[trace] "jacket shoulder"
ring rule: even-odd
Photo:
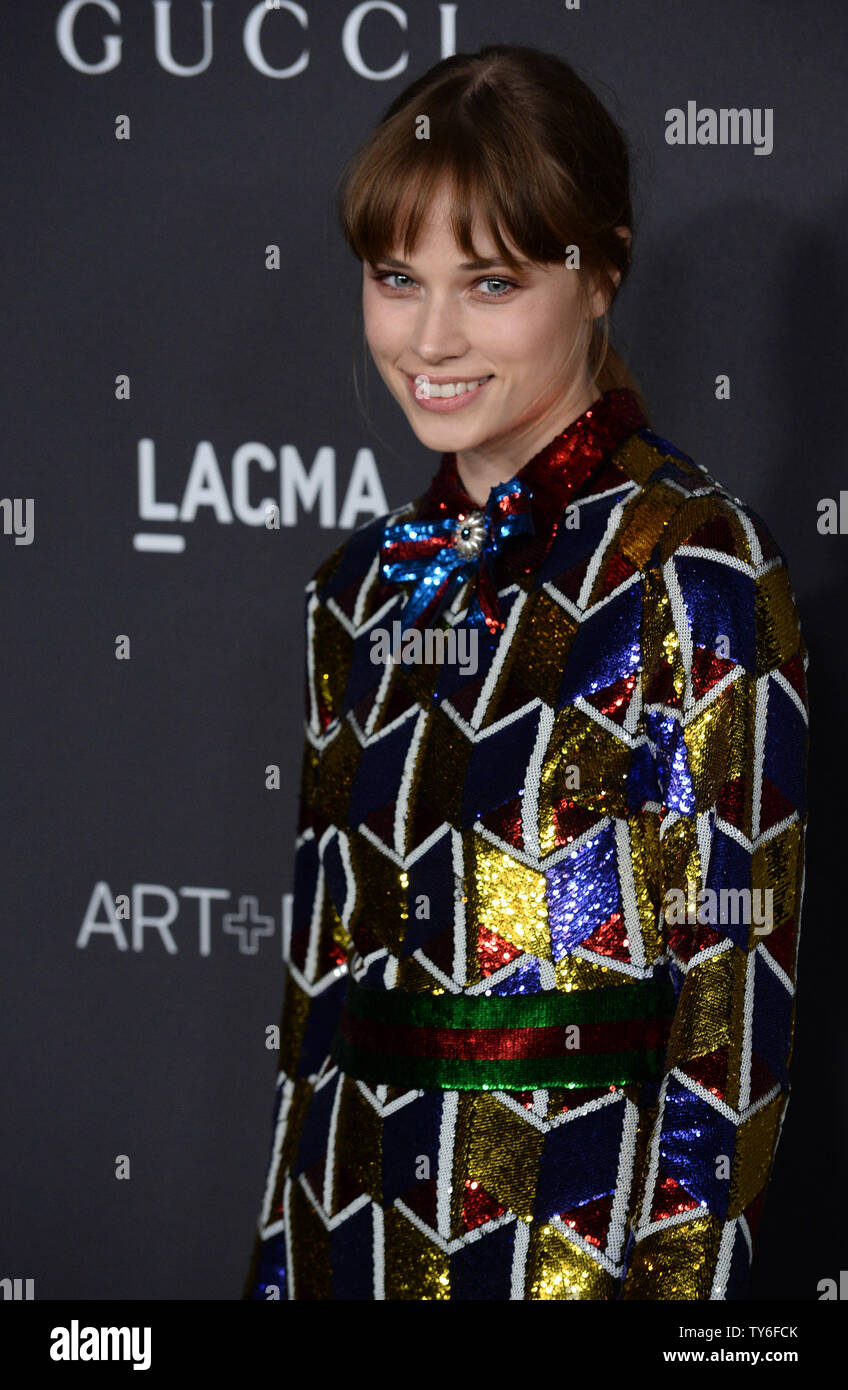
[[[671,600],[663,622],[688,629],[690,645],[694,654],[711,651],[717,630],[732,636],[735,657],[746,670],[759,676],[777,668],[792,683],[802,703],[806,698],[804,673],[808,659],[786,557],[762,516],[708,470],[651,431],[641,431],[641,438],[625,442],[632,461],[640,468],[639,486],[624,509],[617,549],[643,572],[645,604],[653,612],[658,598],[666,592]]]
[[[647,427],[637,431],[616,451],[615,462],[623,474],[640,485],[625,510],[622,526],[622,550],[643,568],[661,566],[683,547],[699,547],[756,569],[774,559],[785,565],[786,558],[763,518],[705,467],[676,446]]]

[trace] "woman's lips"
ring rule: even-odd
[[[448,413],[461,409],[478,397],[492,378],[488,377],[473,388],[451,397],[434,397],[429,395],[426,384],[428,379],[424,373],[412,378],[408,373],[404,373],[416,404],[427,410],[443,413]]]

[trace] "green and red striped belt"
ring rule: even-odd
[[[507,996],[418,994],[407,991],[362,988],[351,976],[332,1048],[332,1059],[347,1075],[373,1083],[419,1088],[522,1090],[620,1085],[661,1079],[675,998],[670,980],[666,975],[606,988]]]

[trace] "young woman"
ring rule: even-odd
[[[806,824],[807,658],[783,556],[761,519],[701,466],[652,431],[632,380],[607,340],[607,314],[630,263],[631,212],[626,144],[604,107],[566,64],[535,49],[497,46],[443,60],[400,95],[348,169],[340,209],[345,236],[362,264],[365,333],[376,367],[419,439],[442,459],[421,498],[354,533],[319,569],[307,590],[308,693],[301,819],[271,1158],[246,1299],[734,1299],[744,1294],[756,1227],[787,1103]]]

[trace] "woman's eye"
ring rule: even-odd
[[[488,299],[507,298],[511,291],[518,288],[518,284],[504,277],[489,276],[477,281],[475,286],[486,285],[503,287],[494,291],[484,292],[482,297]],[[373,278],[378,281],[387,283],[392,280],[406,281],[410,285],[415,283],[409,276],[401,272],[382,271],[374,274]],[[400,290],[404,290],[408,286],[395,284],[388,287]]]
[[[507,292],[513,288],[517,288],[516,283],[502,277],[485,277],[485,279],[478,283],[491,285],[492,284],[505,286]],[[488,295],[486,297],[498,298],[507,296],[502,292]]]
[[[374,278],[379,281],[386,282],[393,278],[397,278],[405,280],[409,280],[411,278],[399,272],[379,272],[375,274]],[[401,287],[393,286],[393,288],[403,288]]]

